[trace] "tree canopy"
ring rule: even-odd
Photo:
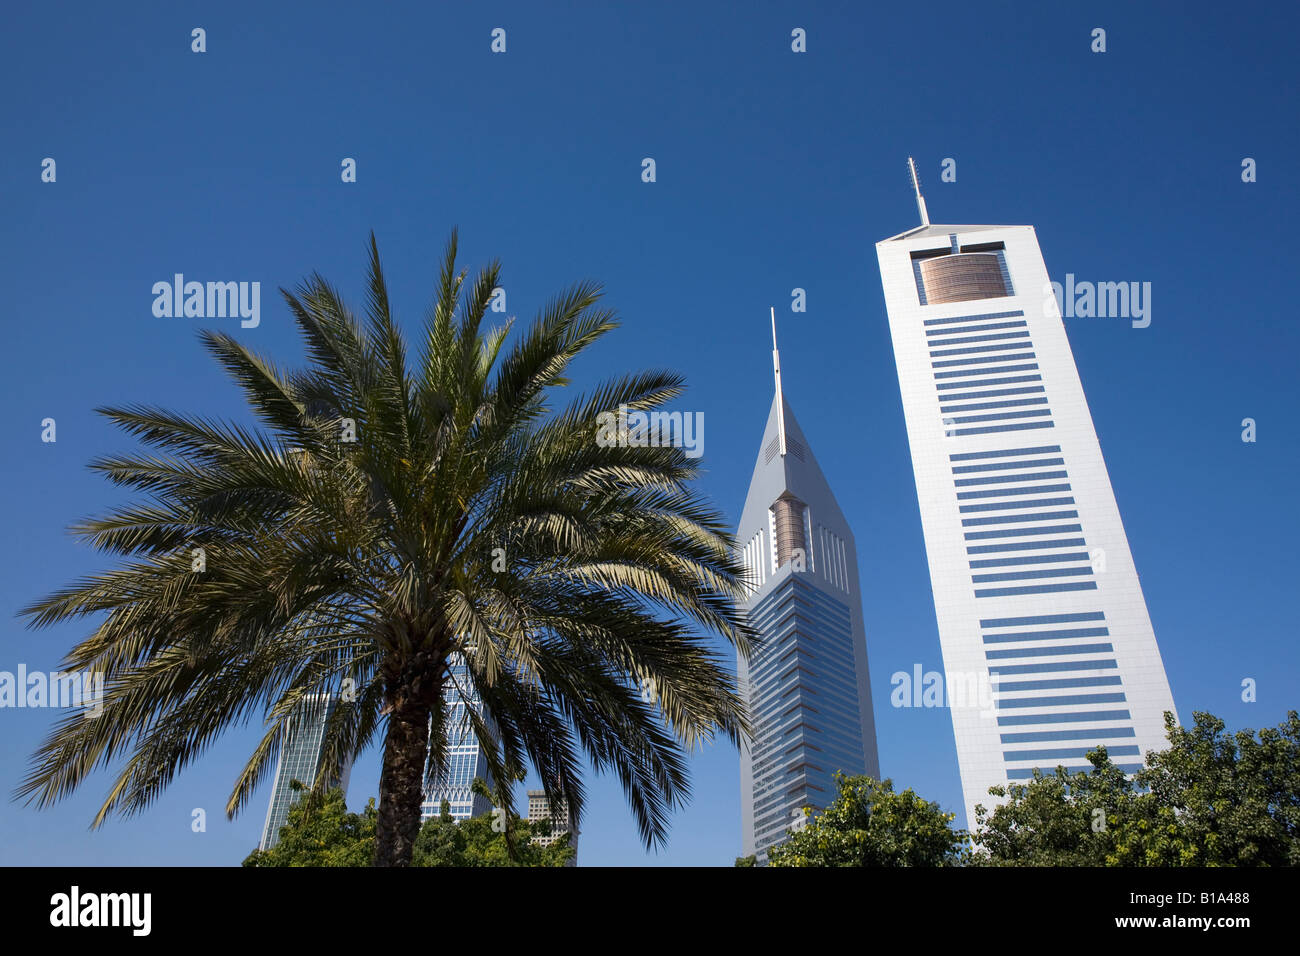
[[[449,806],[444,800],[439,816],[425,821],[417,838],[412,866],[496,867],[538,866],[543,867],[566,866],[576,853],[566,838],[547,845],[531,842],[534,835],[550,835],[550,823],[535,823],[514,815],[510,818],[511,836],[507,838],[504,813],[486,813],[457,823],[449,814]]]
[[[1300,717],[1293,710],[1278,727],[1227,733],[1222,718],[1196,711],[1192,727],[1179,727],[1168,712],[1165,718],[1170,747],[1149,753],[1144,767],[1130,778],[1112,764],[1103,746],[1088,755],[1094,770],[1068,775],[1060,767],[1052,774],[1037,773],[1028,784],[991,788],[991,794],[1007,799],[990,812],[978,807],[974,862],[1001,865],[1188,866],[1294,866],[1300,863]]]
[[[439,815],[424,821],[416,840],[412,865],[426,867],[567,866],[577,853],[565,838],[546,845],[533,842],[532,837],[550,834],[550,823],[535,823],[510,814],[511,841],[507,840],[505,812],[484,814],[458,823],[451,815],[448,802],[443,800]],[[361,813],[348,813],[341,788],[322,793],[312,792],[294,781],[303,796],[290,808],[286,825],[281,829],[277,843],[267,851],[255,850],[242,863],[249,867],[362,867],[372,865],[377,814],[373,798]]]
[[[289,808],[286,825],[281,828],[277,842],[268,850],[254,850],[242,863],[248,867],[356,867],[369,866],[372,860],[377,812],[372,798],[360,814],[348,812],[343,791],[337,787],[327,792],[311,791],[295,779],[290,785],[301,797]]]
[[[793,830],[788,839],[768,852],[769,866],[903,867],[950,866],[958,863],[964,834],[949,827],[955,815],[943,812],[937,804],[923,800],[910,789],[896,793],[891,780],[878,781],[868,776],[836,775],[839,790],[833,802],[819,814],[806,809],[807,823]]]
[[[1192,727],[1178,727],[1170,713],[1165,716],[1169,747],[1147,753],[1144,769],[1130,775],[1116,766],[1103,746],[1088,753],[1091,770],[1070,774],[1061,766],[1050,772],[1035,771],[1030,781],[989,788],[999,802],[991,810],[979,804],[972,834],[950,828],[954,816],[908,790],[895,794],[891,781],[838,775],[839,791],[831,805],[821,812],[805,811],[805,824],[792,828],[786,841],[768,851],[771,866],[1294,866],[1300,864],[1300,716],[1293,710],[1278,727],[1227,733],[1223,719],[1196,711]],[[755,866],[754,856],[736,859],[736,866]]]

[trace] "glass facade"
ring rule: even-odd
[[[482,717],[483,706],[469,679],[463,660],[454,657],[448,667],[449,678],[446,685],[445,722],[448,738],[447,759],[444,767],[428,766],[426,773],[425,792],[421,810],[424,819],[439,815],[443,799],[449,801],[451,814],[458,822],[491,810],[491,801],[471,790],[472,781],[477,777],[489,783],[487,762],[469,719],[469,708]]]
[[[756,728],[752,745],[755,846],[760,851],[782,840],[801,807],[823,808],[836,796],[835,773],[860,774],[865,773],[864,749],[855,680],[851,622],[847,605],[794,573],[749,608],[749,623],[764,635],[764,647],[751,662],[749,676],[749,704]]]
[[[804,823],[803,807],[822,809],[836,797],[835,773],[879,775],[853,536],[798,425],[778,392],[765,430],[737,536],[751,591],[743,611],[762,639],[751,658],[738,660],[738,679],[751,713],[753,736],[741,749],[742,853],[765,859],[765,850],[785,839],[789,830]]]
[[[301,795],[290,786],[294,779],[308,787],[314,783],[320,766],[325,726],[337,703],[337,699],[324,695],[318,695],[308,699],[286,723],[267,816],[259,848],[263,850],[270,849],[278,842],[281,828],[286,825],[290,808]],[[346,791],[350,774],[350,766],[344,766],[338,784]]]

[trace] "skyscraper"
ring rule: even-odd
[[[749,704],[754,734],[752,744],[741,747],[742,839],[744,855],[760,854],[784,839],[789,828],[800,825],[802,807],[825,808],[836,796],[834,773],[879,775],[854,538],[801,430],[783,397],[773,318],[776,389],[737,534],[753,591],[743,606],[750,623],[764,639],[751,660],[738,659],[739,685]]]
[[[527,794],[528,798],[528,812],[527,819],[530,823],[551,822],[551,831],[549,835],[536,834],[531,838],[531,842],[543,846],[549,846],[567,837],[569,844],[574,850],[574,854],[567,865],[576,867],[576,853],[578,845],[579,831],[570,820],[568,803],[566,799],[561,798],[554,810],[544,790],[529,790]]]
[[[951,708],[968,822],[973,825],[975,804],[994,805],[987,788],[1030,777],[1033,767],[1087,769],[1086,752],[1101,743],[1124,770],[1137,770],[1146,751],[1166,746],[1162,713],[1175,707],[1097,437],[1033,226],[931,225],[914,176],[922,225],[876,244],[911,453],[947,684],[985,681],[992,701]]]
[[[300,795],[291,788],[293,779],[309,787],[314,783],[320,767],[325,729],[328,720],[338,702],[338,697],[326,694],[317,694],[306,698],[297,711],[286,723],[265,823],[259,849],[268,850],[278,842],[281,828],[287,823],[289,809]],[[350,763],[342,766],[338,785],[346,792],[351,770]]]
[[[430,766],[426,773],[425,793],[421,809],[422,820],[438,816],[443,799],[449,802],[451,816],[458,822],[478,815],[491,809],[493,805],[489,799],[472,791],[471,786],[476,776],[490,783],[486,758],[470,723],[467,708],[473,708],[473,713],[483,716],[482,702],[469,679],[463,659],[454,656],[449,663],[449,680],[446,686],[445,723],[448,739],[446,766],[441,768]]]

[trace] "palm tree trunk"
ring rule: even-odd
[[[404,704],[389,714],[384,749],[376,826],[374,866],[410,866],[414,845],[421,826],[420,817],[428,743],[430,708],[427,703],[407,697]]]

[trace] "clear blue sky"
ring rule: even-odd
[[[1052,277],[1151,281],[1153,314],[1146,330],[1116,319],[1067,319],[1068,330],[1181,716],[1205,709],[1236,727],[1275,725],[1300,701],[1297,649],[1296,157],[1296,5],[1251,9],[1213,2],[1048,4],[544,3],[356,5],[322,4],[82,4],[12,7],[0,45],[0,189],[3,199],[4,348],[0,670],[51,670],[85,629],[24,630],[17,608],[104,562],[65,534],[69,522],[122,499],[84,463],[130,444],[90,409],[139,400],[204,414],[243,416],[237,394],[198,346],[197,328],[214,323],[285,362],[301,351],[275,290],[319,269],[360,305],[366,233],[375,229],[400,317],[413,329],[431,293],[437,259],[454,224],[470,265],[501,257],[510,313],[529,319],[548,296],[580,277],[600,279],[624,322],[579,368],[580,383],[630,368],[672,366],[692,384],[680,407],[705,413],[706,492],[737,519],[771,398],[767,307],[777,305],[786,392],[856,535],[883,773],[961,813],[952,728],[945,710],[891,710],[889,674],[942,666],[910,462],[873,244],[916,223],[903,162],[915,154],[935,222],[1035,224]],[[0,863],[236,865],[257,842],[270,785],[233,824],[220,811],[259,728],[237,729],[191,766],[145,815],[86,830],[110,780],[103,774],[55,809],[39,812],[7,800],[54,715],[51,711],[0,710]],[[581,840],[582,864],[730,864],[740,846],[737,754],[719,745],[694,758],[694,801],[676,817],[667,850],[645,854],[615,780],[596,780]],[[193,279],[261,281],[262,324],[153,317],[151,286],[178,271]],[[372,751],[353,770],[350,805],[377,793],[378,759]],[[1241,183],[1241,158],[1257,159],[1259,182]],[[807,289],[807,313],[789,312],[792,288]],[[207,53],[189,52],[193,27],[207,29]],[[1107,29],[1107,53],[1090,53],[1090,31]],[[40,421],[57,419],[57,444],[40,442]],[[492,28],[507,30],[507,53],[489,52]],[[342,158],[357,159],[358,182],[340,182]],[[40,182],[42,158],[57,160],[57,183]],[[1258,680],[1258,703],[1239,700],[1245,677]],[[1240,441],[1242,418],[1258,421],[1258,442]],[[807,54],[790,51],[793,28],[807,30]],[[957,182],[939,182],[944,157],[957,160]],[[642,158],[657,160],[657,183],[641,182]],[[207,833],[191,833],[192,809],[207,810]]]

